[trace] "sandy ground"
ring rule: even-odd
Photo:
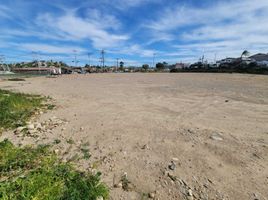
[[[0,88],[52,96],[58,108],[42,115],[37,120],[41,122],[54,116],[69,121],[66,125],[56,128],[38,138],[23,138],[15,136],[12,132],[5,133],[1,138],[10,138],[15,142],[24,144],[45,143],[50,143],[59,138],[62,143],[54,145],[65,161],[78,155],[81,145],[87,145],[92,156],[89,160],[81,159],[75,162],[82,170],[91,170],[95,167],[103,173],[103,180],[111,189],[111,199],[147,199],[146,194],[150,193],[152,198],[161,200],[176,199],[268,199],[268,76],[229,74],[89,74],[87,75],[68,75],[56,78],[30,78],[23,82],[16,82],[0,81]],[[123,190],[120,186],[119,179],[125,172],[130,183],[130,191]],[[68,144],[67,139],[73,139],[75,144]]]

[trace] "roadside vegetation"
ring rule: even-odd
[[[43,97],[39,95],[33,95],[20,93],[16,93],[9,91],[0,89],[0,132],[6,129],[10,129],[15,128],[19,126],[24,126],[29,119],[39,111],[42,110],[50,110],[54,108],[54,105],[47,103],[47,100],[50,98]]]
[[[108,190],[104,184],[100,182],[100,173],[94,175],[77,171],[70,164],[62,163],[58,160],[55,154],[50,152],[48,146],[40,146],[36,148],[28,147],[21,148],[15,147],[12,143],[7,140],[0,142],[0,199],[7,200],[28,200],[32,199],[37,200],[84,200],[108,199]]]
[[[30,147],[32,146],[18,147],[14,146],[9,140],[0,141],[0,199],[3,200],[85,200],[96,200],[107,199],[109,193],[107,188],[104,184],[100,182],[100,173],[94,174],[77,171],[71,163],[63,163],[57,158],[56,154],[50,151],[48,146]],[[39,110],[46,109],[51,109],[54,107],[46,102],[47,98],[36,95],[31,95],[12,92],[0,89],[0,132],[4,130],[11,129],[25,125],[30,118]],[[60,143],[60,140],[55,140],[56,144]],[[89,156],[87,152],[84,154]]]

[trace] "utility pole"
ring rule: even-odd
[[[154,67],[155,63],[155,59],[156,53],[153,53],[153,62],[152,67]]]
[[[217,53],[215,53],[214,62],[215,64],[217,61]]]
[[[91,60],[90,60],[92,53],[90,53],[92,52],[88,53],[89,65],[90,68],[91,66]]]
[[[103,69],[105,66],[105,52],[102,48],[101,53],[100,62],[101,62]]]
[[[74,61],[73,62],[75,63],[75,67],[77,67],[77,62],[78,64],[77,57],[77,50],[73,50],[74,54]]]
[[[34,64],[35,62],[38,69],[39,74],[40,74],[40,70],[38,58],[38,52],[32,51],[31,54],[32,52],[33,62]]]
[[[116,58],[117,62],[116,73],[118,71],[119,63],[119,58]]]
[[[202,65],[204,61],[204,54],[201,59]]]
[[[202,61],[202,65],[204,65],[205,52],[205,49],[203,49]]]

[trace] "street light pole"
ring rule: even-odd
[[[151,67],[154,67],[155,63],[155,59],[156,53],[154,53],[153,56],[153,66]]]

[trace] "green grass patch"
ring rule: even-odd
[[[43,104],[46,102],[46,98],[38,95],[32,95],[20,93],[16,93],[9,91],[0,89],[0,131],[6,129],[19,127],[17,126],[24,126],[29,119],[35,114],[38,109],[52,109],[55,107],[49,104]]]
[[[86,200],[95,200],[101,196],[106,200],[108,197],[108,189],[104,184],[100,182],[100,173],[94,175],[77,171],[72,165],[60,162],[57,158],[55,154],[49,151],[48,146],[38,146],[37,148],[29,147],[20,148],[15,146],[7,140],[0,142],[0,199],[5,200]]]
[[[55,139],[53,143],[56,144],[60,144],[61,142],[61,140],[59,139]]]
[[[67,143],[73,145],[71,144],[75,144],[74,140],[71,138],[70,138],[66,140]]]
[[[83,158],[87,160],[90,159],[91,155],[89,149],[84,147],[83,147],[80,149],[83,155]]]

